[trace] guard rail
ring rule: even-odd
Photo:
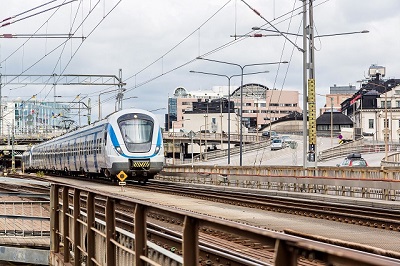
[[[307,193],[318,193],[327,195],[357,197],[360,198],[371,198],[383,200],[400,201],[400,172],[397,167],[366,167],[362,168],[350,167],[329,167],[307,168],[296,166],[263,166],[259,167],[249,166],[217,166],[201,165],[187,166],[180,165],[176,166],[166,166],[156,179],[167,181],[206,184],[237,187],[272,190]]]

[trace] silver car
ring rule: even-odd
[[[273,139],[271,142],[271,151],[274,150],[280,150],[280,149],[284,148],[284,144],[282,140],[283,139]]]

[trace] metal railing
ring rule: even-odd
[[[50,265],[58,265],[61,260],[65,264],[84,265],[199,265],[199,234],[202,228],[214,228],[218,230],[256,241],[262,246],[273,246],[275,251],[274,265],[298,265],[299,256],[304,255],[308,258],[318,258],[330,266],[340,262],[341,265],[396,265],[399,261],[388,257],[378,256],[332,245],[242,224],[169,207],[105,192],[90,191],[85,188],[61,184],[53,184],[51,188],[51,222],[52,223]],[[148,231],[146,218],[149,213],[168,215],[182,224],[182,243],[180,248],[182,255],[175,254],[146,240],[146,236]],[[116,209],[133,210],[133,224],[130,231],[122,230],[116,226],[118,221],[116,214]],[[95,203],[96,199],[105,200],[103,221],[95,216]],[[81,196],[85,196],[86,202],[81,202]],[[73,193],[73,201],[69,198]]]
[[[214,159],[228,156],[228,151],[229,150],[225,149],[224,150],[220,150],[210,151],[204,152],[200,158],[200,154],[194,156],[194,160],[196,161],[200,161]],[[270,146],[270,141],[268,140],[264,140],[259,142],[254,143],[244,144],[242,150],[244,153],[249,151],[253,151],[256,149],[263,149]],[[231,156],[232,155],[239,154],[240,152],[240,147],[234,147],[230,149]],[[189,160],[184,160],[183,164],[184,163],[188,163],[191,161]]]
[[[0,236],[18,236],[22,237],[31,236],[49,236],[50,218],[48,209],[50,205],[50,201],[2,201],[0,204]]]
[[[400,165],[400,153],[395,153],[391,155],[389,155],[387,156],[387,160],[385,160],[385,157],[381,162],[381,166],[386,167],[399,167]]]
[[[242,167],[232,166],[200,165],[189,166],[177,165],[175,166],[165,166],[161,174],[155,178],[164,181],[206,184],[213,185],[271,190],[306,193],[317,193],[325,195],[353,197],[395,201],[400,201],[400,170],[396,167],[366,167],[362,168],[350,167],[322,167],[305,169],[300,166],[259,166],[261,167],[247,166]]]
[[[342,157],[347,155],[351,153],[370,153],[385,152],[385,143],[371,143],[363,139],[358,140],[347,143],[328,149],[321,151],[318,156],[318,160],[321,161],[338,157]],[[396,151],[400,151],[400,143],[387,144],[387,151],[390,152]]]

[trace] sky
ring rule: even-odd
[[[134,107],[152,111],[160,117],[167,112],[167,99],[177,87],[184,87],[188,90],[208,90],[214,86],[227,86],[229,81],[223,77],[189,73],[190,70],[214,73],[228,76],[241,74],[241,66],[244,72],[269,71],[269,73],[245,76],[244,83],[259,83],[271,89],[300,91],[300,106],[302,106],[302,92],[303,54],[296,47],[302,47],[302,38],[291,35],[282,36],[246,37],[233,37],[260,33],[266,35],[277,35],[266,31],[252,32],[252,27],[302,34],[302,0],[204,0],[200,1],[156,0],[141,1],[127,0],[1,0],[0,20],[12,18],[1,23],[0,34],[14,34],[15,38],[0,38],[0,71],[3,76],[1,92],[3,99],[16,99],[29,100],[34,94],[38,100],[53,101],[56,94],[56,101],[91,101],[92,121],[98,120],[99,98],[102,116],[115,110],[115,86],[101,86],[55,85],[56,93],[50,79],[48,85],[14,84],[6,75],[66,75],[111,75],[117,77],[121,74],[125,90],[123,108]],[[331,85],[353,85],[360,88],[360,81],[367,79],[368,68],[373,64],[386,67],[386,78],[400,78],[400,0],[390,0],[372,1],[368,0],[328,0],[314,2],[313,18],[316,35],[336,34],[336,36],[315,38],[315,76],[318,108],[325,106],[325,97]],[[222,64],[196,59],[200,57],[232,63],[237,65]],[[240,86],[240,78],[232,78],[231,85]],[[357,32],[369,30],[364,34],[339,35],[350,32]],[[267,64],[286,60],[289,64]],[[67,39],[68,33],[75,38]],[[246,66],[265,63],[258,66]]]

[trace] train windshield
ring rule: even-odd
[[[128,151],[133,152],[147,152],[151,149],[151,145],[153,130],[153,122],[148,120],[142,119],[131,119],[129,120],[122,120],[119,124],[124,141]]]

